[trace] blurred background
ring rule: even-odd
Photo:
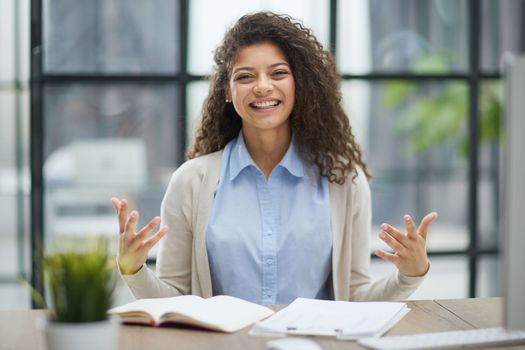
[[[160,202],[171,173],[184,161],[185,148],[190,144],[209,85],[204,78],[212,72],[212,53],[227,28],[244,13],[265,9],[288,14],[303,21],[335,56],[341,76],[345,108],[374,177],[371,183],[373,202],[372,249],[385,246],[377,239],[378,227],[383,221],[402,227],[402,214],[409,213],[418,219],[433,209],[441,214],[429,233],[428,248],[431,258],[431,274],[411,298],[420,299],[499,296],[499,171],[503,88],[501,67],[504,60],[525,50],[525,0],[292,0],[284,1],[227,0],[0,0],[0,228],[0,309],[31,308],[30,294],[18,279],[30,280],[36,261],[31,254],[32,247],[68,236],[107,235],[116,245],[117,225],[109,197],[126,197],[145,221],[159,213]],[[393,266],[373,258],[372,274],[376,277],[392,272]],[[119,287],[117,303],[132,299],[124,286]],[[155,251],[151,252],[150,263],[154,265]]]

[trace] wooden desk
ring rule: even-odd
[[[492,327],[501,325],[502,298],[479,298],[469,299],[422,301],[408,301],[411,310],[398,324],[389,331],[387,335],[413,334],[417,333]],[[225,334],[192,329],[158,328],[135,326],[122,326],[120,333],[119,349],[134,350],[154,349],[158,350],[187,349],[244,350],[265,350],[265,343],[272,338],[251,336],[247,334],[249,328],[234,334]],[[35,320],[43,313],[38,310],[21,310],[19,311],[0,311],[0,349],[19,350],[32,349],[45,350],[42,338],[35,324]],[[363,349],[354,342],[346,341],[338,341],[332,338],[316,337],[314,339],[324,350]],[[524,346],[506,347],[513,349],[524,349]]]

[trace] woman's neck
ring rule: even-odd
[[[291,132],[290,128],[282,128],[284,129],[272,130],[268,130],[264,132],[251,133],[249,130],[243,129],[243,136],[248,152],[256,164],[263,173],[267,179],[276,165],[279,163],[284,156],[288,148],[291,141]]]

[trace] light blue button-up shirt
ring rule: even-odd
[[[326,177],[321,177],[317,169],[303,163],[292,140],[285,156],[266,179],[249,154],[241,133],[225,147],[221,168],[220,180],[217,186],[212,212],[206,234],[206,242],[214,295],[225,294],[262,304],[288,304],[298,297],[329,299],[332,243],[330,220],[329,189]]]

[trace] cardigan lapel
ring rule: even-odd
[[[195,230],[194,235],[194,262],[197,272],[198,282],[202,296],[206,298],[212,296],[212,288],[210,271],[206,246],[206,240],[205,235],[211,213],[213,207],[214,191],[219,179],[223,150],[209,155],[211,158],[207,166],[204,170],[202,182],[197,195],[198,202],[196,206],[196,211],[194,217],[194,224]]]
[[[345,222],[347,207],[348,196],[347,195],[349,183],[347,182],[352,180],[347,178],[344,185],[340,185],[335,183],[330,182],[329,185],[331,222],[332,235],[333,239],[332,260],[332,282],[334,297],[335,300],[348,300],[349,293],[346,287],[348,280],[344,273],[347,267],[340,265],[345,263],[342,259],[345,255],[343,251],[344,247],[343,243],[345,228]]]

